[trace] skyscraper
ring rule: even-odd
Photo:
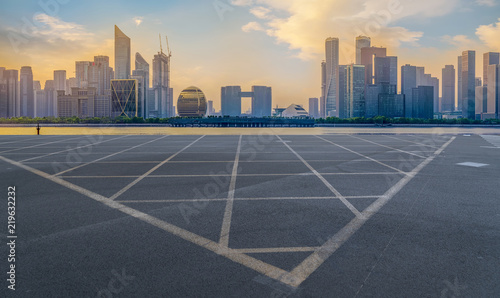
[[[325,113],[327,117],[338,116],[338,111],[339,91],[338,87],[339,83],[339,38],[327,38],[325,43],[326,49],[326,78],[325,101]]]
[[[68,93],[66,89],[66,70],[55,70],[54,73],[54,87],[56,91],[60,91],[61,90],[66,92],[67,93]]]
[[[416,82],[417,86],[429,86],[426,81],[425,72],[425,67],[416,67]]]
[[[397,57],[393,56],[387,56],[385,57],[375,57],[374,60],[375,69],[374,73],[375,77],[375,84],[388,83],[397,87]]]
[[[315,118],[319,118],[319,102],[318,98],[309,98],[309,114],[310,116]]]
[[[130,38],[126,35],[115,25],[115,70],[114,68],[115,74],[115,79],[128,79],[130,75],[131,71],[131,42]]]
[[[458,56],[457,77],[457,111],[462,111],[462,56]]]
[[[320,116],[321,118],[325,118],[326,112],[325,114],[326,106],[326,61],[322,61],[321,66],[321,80],[322,78],[321,85],[321,89],[320,106],[319,111],[320,109]]]
[[[346,74],[347,66],[345,65],[339,65],[338,84],[338,92],[337,111],[336,116],[340,118],[347,118],[348,116],[348,106],[349,104],[347,100],[346,94],[347,90],[346,91],[347,85],[347,72]]]
[[[140,88],[139,92],[141,100],[140,101],[145,105],[140,109],[142,109],[141,113],[143,116],[141,117],[148,118],[149,116],[150,105],[149,103],[150,99],[149,98],[149,86],[150,82],[149,71],[149,65],[146,61],[140,54],[141,53],[136,53],[135,58],[135,69],[131,78],[136,78],[140,81]],[[144,78],[141,81],[140,77]]]
[[[352,64],[347,66],[345,70],[346,84],[345,83],[346,88],[345,97],[347,100],[346,105],[347,105],[345,114],[342,118],[365,117],[365,100],[364,96],[365,90],[365,65],[356,65]]]
[[[433,103],[434,91],[432,86],[418,86],[417,88],[413,88],[413,96],[412,94],[413,102],[413,111],[412,113],[414,118],[432,119],[434,112],[433,107]]]
[[[7,85],[3,79],[3,74],[5,70],[5,68],[4,67],[0,67],[0,118],[8,118],[8,100]]]
[[[28,117],[34,117],[35,115],[34,89],[33,88],[33,75],[32,70],[30,66],[22,66],[20,73],[20,92],[21,112],[21,116]]]
[[[241,116],[241,86],[227,86],[221,88],[221,112],[222,116]]]
[[[88,69],[90,65],[93,62],[87,61],[76,61],[75,64],[75,75],[77,82],[77,87],[82,88],[87,88],[88,86]]]
[[[430,86],[433,86],[433,92],[434,90],[433,97],[433,102],[434,104],[433,109],[435,113],[440,112],[440,108],[441,104],[440,105],[439,88],[439,79],[435,77],[431,77],[430,80]]]
[[[355,63],[358,65],[362,64],[361,59],[361,49],[366,47],[370,47],[371,45],[371,41],[370,37],[363,36],[360,36],[356,37],[356,56]]]
[[[46,110],[47,112],[47,116],[52,116],[56,117],[57,115],[57,98],[58,94],[56,89],[54,80],[46,80],[44,88],[45,98],[47,106]]]
[[[155,102],[157,107],[157,111],[150,111],[158,117],[163,118],[170,117],[173,111],[173,101],[170,99],[174,98],[169,94],[170,90],[170,57],[162,52],[158,52],[158,54],[154,56],[153,63],[153,87],[155,95]]]
[[[361,64],[365,66],[365,81],[367,85],[374,84],[375,73],[374,70],[374,61],[375,57],[386,57],[386,48],[378,47],[367,47],[361,49]]]
[[[442,70],[442,95],[441,112],[450,112],[454,111],[455,105],[455,69],[453,65],[446,65]]]
[[[111,79],[113,79],[112,73],[112,69],[109,65],[109,57],[101,55],[99,56],[94,56],[94,62],[91,63],[88,69],[88,86],[91,87],[96,88],[97,92],[96,95],[105,95],[106,91],[111,89],[110,84]]]
[[[257,117],[266,117],[272,115],[272,88],[264,86],[252,86],[252,91],[253,95],[252,100],[252,116]]]
[[[487,86],[488,84],[488,66],[491,65],[500,64],[500,53],[496,52],[489,52],[483,54],[483,86]]]
[[[19,70],[5,70],[3,73],[3,78],[7,86],[7,101],[8,117],[19,117],[21,112],[20,98],[19,89]]]
[[[475,51],[464,51],[462,54],[462,118],[475,119],[475,77]]]
[[[481,86],[476,86],[475,91],[475,112],[476,120],[481,120],[483,115],[487,113],[487,87]]]
[[[413,93],[412,89],[417,87],[417,67],[407,64],[401,67],[401,93],[405,95],[405,117],[412,118],[412,109],[413,103],[412,99]]]
[[[133,79],[129,79],[125,80],[111,80],[111,117],[126,117],[130,118],[134,117],[138,117],[139,108],[138,93],[138,85],[137,80]]]
[[[488,68],[487,104],[487,114],[494,114],[496,119],[500,118],[499,112],[500,114],[500,65],[489,65]]]

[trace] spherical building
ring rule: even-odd
[[[203,117],[206,113],[207,107],[207,103],[206,98],[203,92],[197,87],[192,86],[185,89],[180,93],[177,104],[177,108],[179,116],[184,117]]]

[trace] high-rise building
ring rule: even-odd
[[[137,117],[147,118],[146,113],[147,108],[145,98],[147,95],[147,91],[145,87],[146,83],[144,75],[142,75],[142,71],[138,71],[134,70],[133,75],[129,77],[131,78],[129,79],[135,79],[137,82],[137,95],[138,93],[137,102],[138,102],[137,109]]]
[[[476,79],[475,72],[475,51],[464,51],[462,54],[462,118],[475,119],[475,77]]]
[[[457,111],[462,111],[462,56],[458,56],[457,77]]]
[[[2,79],[0,74],[0,118],[8,118],[8,96],[7,85]]]
[[[360,36],[356,37],[356,55],[355,64],[359,65],[362,64],[361,57],[361,49],[366,47],[370,47],[371,45],[371,41],[370,37],[363,36]]]
[[[488,85],[488,66],[491,65],[500,64],[500,53],[496,52],[489,52],[483,54],[483,85],[486,86]]]
[[[57,99],[58,93],[55,87],[55,83],[54,80],[46,80],[44,88],[45,98],[47,106],[46,108],[47,112],[47,116],[51,116],[55,117],[58,115],[57,110]]]
[[[309,98],[309,113],[310,117],[317,118],[319,118],[319,102],[318,98]]]
[[[115,25],[115,45],[114,43],[115,51],[115,79],[128,79],[131,73],[131,42],[130,38],[126,35]]]
[[[326,61],[322,61],[321,66],[321,77],[322,79],[321,84],[321,88],[320,107],[320,117],[325,119],[326,115],[326,78]]]
[[[352,64],[347,66],[345,72],[346,82],[344,86],[346,90],[345,94],[346,102],[346,108],[340,117],[344,118],[365,117],[365,99],[364,95],[365,91],[365,65],[356,65]]]
[[[381,85],[376,85],[372,84],[366,86],[365,97],[365,116],[366,118],[370,118],[374,117],[378,115],[379,107],[379,101],[378,97],[381,92]]]
[[[441,112],[450,112],[454,111],[455,107],[455,69],[453,65],[446,65],[442,70],[442,93]]]
[[[67,94],[68,92],[66,89],[66,70],[55,70],[54,73],[54,86],[56,91],[60,91],[61,90],[66,92]]]
[[[476,77],[475,80],[475,87],[482,86],[482,79],[480,77]]]
[[[91,87],[89,88],[78,88],[76,86],[72,92],[66,94],[63,90],[57,90],[57,105],[58,117],[72,117],[87,118],[94,117],[94,105],[96,93],[96,88]]]
[[[405,97],[405,117],[412,118],[412,109],[413,103],[412,99],[413,93],[412,89],[417,87],[417,67],[407,64],[401,67],[401,92]]]
[[[361,64],[365,66],[365,81],[367,85],[374,84],[375,74],[374,63],[375,57],[386,57],[386,52],[387,52],[386,48],[378,47],[366,47],[361,49]]]
[[[140,53],[136,53],[135,58],[135,69],[133,72],[133,77],[143,77],[143,85],[141,85],[141,89],[140,93],[142,94],[141,98],[144,103],[144,108],[143,113],[145,118],[149,117],[150,106],[149,101],[150,101],[149,94],[150,77],[149,75],[150,71],[150,67],[146,60],[142,57]]]
[[[252,116],[257,117],[267,117],[272,115],[272,88],[264,86],[252,86],[252,91],[253,95],[252,100]]]
[[[145,87],[149,89],[150,85],[150,79],[149,75],[150,71],[150,66],[142,56],[141,54],[137,52],[135,56],[135,70],[140,70],[144,71],[145,77],[146,82]]]
[[[82,88],[87,88],[88,86],[88,76],[89,78],[88,72],[89,66],[90,66],[92,62],[88,61],[76,61],[75,64],[75,75],[77,82],[77,87]]]
[[[429,86],[426,81],[427,81],[425,75],[425,67],[416,67],[416,82],[417,86]]]
[[[67,90],[70,95],[72,91],[72,88],[79,88],[78,86],[78,82],[76,78],[72,77],[73,78],[68,78],[66,81],[66,90]]]
[[[227,86],[221,88],[221,110],[222,116],[241,116],[241,86]]]
[[[488,84],[487,89],[488,87],[487,96],[487,114],[493,114],[496,119],[500,119],[500,65],[488,65]]]
[[[434,96],[434,91],[432,86],[418,86],[417,88],[413,88],[413,96],[412,94],[413,101],[412,110],[413,118],[432,119],[434,114],[433,106],[434,106],[433,100]]]
[[[7,111],[8,109],[7,117],[19,117],[21,114],[20,96],[19,77],[19,70],[5,70],[3,73],[3,79],[7,87]]]
[[[482,115],[487,113],[487,87],[481,86],[476,86],[475,91],[475,112],[476,120],[480,120],[482,119]]]
[[[137,80],[133,79],[129,79],[125,80],[111,80],[111,117],[115,118],[118,117],[124,117],[131,118],[139,116],[138,86]]]
[[[213,100],[212,102],[211,100],[207,102],[207,116],[213,116],[215,113],[215,111],[213,107]]]
[[[349,104],[346,95],[347,89],[347,72],[346,74],[347,66],[345,65],[339,65],[338,84],[338,97],[339,99],[337,103],[337,111],[336,116],[340,118],[347,118],[348,116],[348,106]]]
[[[158,54],[154,56],[153,63],[153,87],[155,94],[155,99],[157,110],[155,111],[150,111],[150,116],[155,116],[160,118],[164,118],[168,117],[172,114],[173,108],[173,100],[172,102],[173,95],[169,95],[170,89],[170,57],[162,52],[158,52]]]
[[[325,113],[327,117],[334,116],[338,116],[339,90],[338,85],[339,87],[339,38],[326,38],[325,46],[326,48],[326,78],[325,101]]]
[[[431,77],[430,80],[430,85],[433,86],[434,93],[433,100],[434,104],[433,109],[435,113],[440,112],[440,108],[441,106],[439,94],[440,89],[439,84],[439,79],[435,77]]]
[[[88,70],[88,87],[96,88],[97,92],[96,95],[104,95],[106,92],[106,90],[110,90],[110,82],[113,78],[112,69],[109,65],[109,57],[101,55],[99,56],[94,56],[94,61],[89,65]]]
[[[375,84],[387,83],[391,85],[397,85],[398,70],[397,66],[398,62],[397,61],[397,57],[393,56],[388,56],[384,57],[375,57],[374,59],[375,73],[374,71],[375,77]]]
[[[30,66],[23,66],[20,71],[20,92],[21,112],[21,116],[25,117],[29,117],[33,118],[35,115],[35,103],[34,99],[33,78],[33,74],[32,70]]]

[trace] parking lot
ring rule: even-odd
[[[257,135],[183,135],[29,136],[0,136],[0,173],[3,190],[15,185],[17,204],[17,294],[32,296],[195,296],[251,296],[255,297],[358,296],[402,297],[415,296],[491,296],[499,293],[500,243],[500,151],[491,136],[439,134],[425,135],[389,134]]]

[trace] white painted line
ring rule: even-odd
[[[364,139],[356,136],[350,135],[353,139],[354,138],[370,143],[383,147],[390,149],[395,150],[399,152],[404,153],[411,155],[416,156],[420,158],[425,159],[426,157],[417,154],[402,150],[392,147],[388,146],[378,143]]]
[[[432,161],[450,144],[456,139],[453,137],[431,156],[426,159],[421,163],[411,172],[392,187],[382,196],[362,212],[364,216],[355,218],[317,250],[290,272],[294,279],[288,281],[285,277],[281,282],[297,287],[305,280],[344,243],[370,219],[375,214],[386,204],[406,185],[427,165]]]
[[[278,247],[276,248],[249,248],[233,249],[234,252],[249,254],[254,253],[277,253],[298,252],[312,252],[318,249],[318,247]]]
[[[315,136],[318,138],[324,141],[343,149],[353,153],[362,157],[368,160],[372,161],[381,165],[387,167],[400,173],[404,175],[407,175],[407,173],[401,170],[394,167],[388,165],[378,160],[372,158],[363,154],[357,152],[341,145],[335,143],[329,140],[319,136]]]
[[[148,171],[123,188],[112,196],[109,199],[114,200],[121,195],[148,176],[153,172],[163,165],[168,162],[182,152],[204,137],[205,136],[202,136],[197,139],[189,144],[179,151],[163,161]]]
[[[19,162],[23,162],[41,158],[57,154],[70,151],[97,145],[103,143],[109,142],[114,140],[123,138],[129,136],[121,136],[119,137],[118,137],[107,140],[94,143],[91,143],[87,145],[63,150],[46,154],[39,156],[31,158],[26,159]]]
[[[481,135],[482,138],[494,146],[496,147],[488,147],[482,146],[480,147],[489,148],[500,148],[500,136],[494,135]]]
[[[0,152],[0,154],[26,149],[43,146],[49,144],[51,144],[63,142],[67,142],[68,140],[79,139],[84,138],[84,136],[78,136],[80,137],[76,137],[67,139],[63,139],[58,141],[54,141],[40,144],[30,146],[14,149],[8,150]],[[23,154],[27,154],[25,153],[20,153]],[[42,152],[41,154],[43,154]]]
[[[293,153],[312,171],[325,185],[328,188],[335,194],[337,198],[341,200],[344,205],[350,209],[356,216],[357,217],[362,216],[362,214],[349,202],[326,180],[323,176],[319,173],[306,161],[296,152],[286,143],[282,143]],[[280,140],[282,140],[280,136],[276,135]]]
[[[236,185],[236,180],[238,173],[238,167],[241,149],[242,139],[242,135],[240,135],[239,140],[232,171],[231,178],[227,200],[222,226],[220,236],[219,244],[224,247],[228,247],[229,241],[229,236],[232,217],[233,206],[234,202],[235,189]]]
[[[164,138],[168,137],[168,135],[166,135],[147,142],[123,150],[106,156],[95,160],[90,162],[85,163],[68,169],[55,174],[53,175],[55,176],[59,176],[70,171],[72,171],[85,166],[104,160],[111,157],[125,152],[142,146],[146,145]]]
[[[412,143],[421,146],[428,147],[436,149],[439,149],[439,147],[418,142],[407,140],[391,136],[386,135],[382,135],[385,137],[397,140],[404,142]]]
[[[111,208],[154,226],[181,238],[192,243],[202,247],[251,269],[270,278],[280,281],[285,280],[297,284],[294,278],[289,272],[244,254],[222,246],[218,243],[212,241],[147,214],[126,206],[110,199],[65,181],[57,177],[52,176],[23,164],[0,156],[0,159],[4,161],[28,171],[67,188],[82,194]]]
[[[19,143],[27,141],[33,141],[35,139],[33,134],[33,136],[25,136],[27,137],[21,140],[5,142],[0,142],[0,145],[16,143]],[[57,136],[51,135],[52,136],[48,136],[45,138],[51,139],[56,138],[61,136]],[[18,148],[17,146],[15,147],[9,147],[12,148]]]
[[[489,164],[478,163],[472,162],[464,162],[460,163],[457,163],[457,165],[463,166],[474,167],[476,168],[488,166]]]
[[[208,202],[227,201],[227,198],[215,198],[211,199],[190,199],[168,200],[116,200],[117,202],[128,203],[135,203],[133,204],[142,203],[168,203],[191,202]],[[246,198],[234,198],[234,201],[255,201],[278,200],[329,200],[340,199],[332,196],[330,197],[268,197]],[[381,196],[346,196],[343,198],[350,199],[377,199]]]

